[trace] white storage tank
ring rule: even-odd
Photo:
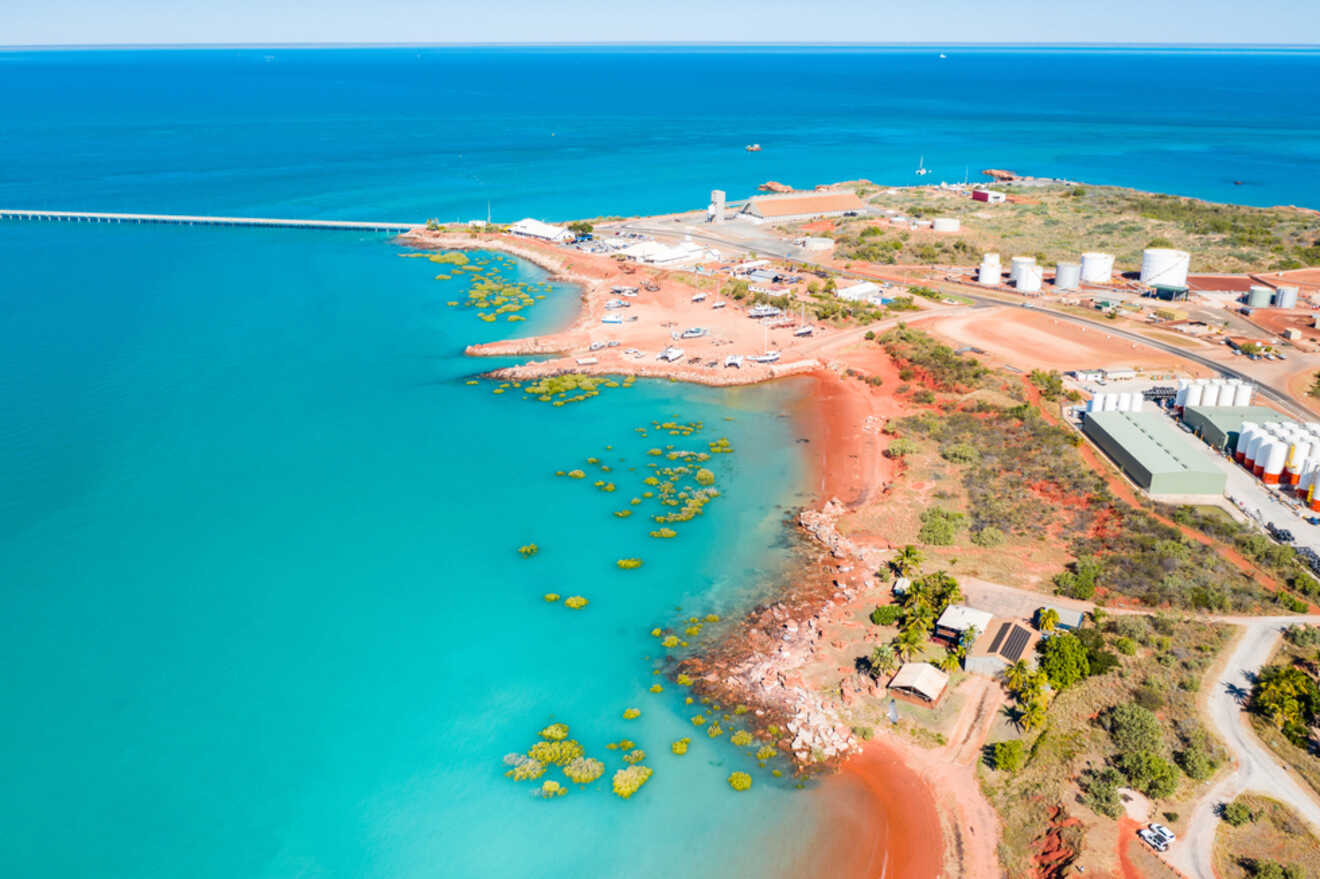
[[[1294,286],[1281,286],[1276,288],[1275,295],[1275,306],[1281,308],[1296,308],[1298,299],[1298,288]]]
[[[1105,395],[1103,411],[1118,411],[1119,395],[1116,393],[1110,392]]]
[[[1020,281],[1022,271],[1025,266],[1035,266],[1035,258],[1027,256],[1016,256],[1011,259],[1010,272],[1010,281],[1016,283]]]
[[[1147,248],[1143,252],[1140,280],[1142,284],[1186,287],[1191,255],[1186,251],[1162,248]]]
[[[958,232],[960,229],[960,220],[956,218],[935,218],[933,221],[933,231],[938,232]]]
[[[1274,292],[1269,286],[1253,285],[1249,289],[1246,299],[1246,304],[1250,307],[1254,308],[1261,307],[1270,307],[1273,301]]]
[[[1016,285],[1017,290],[1024,292],[1036,292],[1041,290],[1043,279],[1043,268],[1034,264],[1022,267]]]
[[[1239,431],[1234,450],[1234,459],[1239,463],[1243,463],[1246,458],[1246,453],[1253,438],[1258,435],[1259,429],[1256,424],[1249,422],[1243,422]]]
[[[1087,404],[1087,412],[1099,412],[1104,410],[1104,405],[1107,394],[1104,392],[1096,392]]]
[[[1185,406],[1190,407],[1196,407],[1201,405],[1205,388],[1205,383],[1201,380],[1197,380],[1190,385],[1186,399]]]
[[[987,286],[991,286],[999,284],[1001,280],[1002,268],[997,261],[992,263],[982,262],[978,270],[978,283]]]
[[[1219,405],[1219,397],[1221,385],[1217,380],[1204,385],[1200,406],[1205,407],[1215,407]]]
[[[1263,448],[1270,440],[1270,435],[1263,428],[1253,434],[1247,447],[1243,462],[1246,467],[1253,468],[1257,459],[1261,457]]]
[[[1118,411],[1125,412],[1130,412],[1132,409],[1132,392],[1120,392],[1118,396]]]
[[[1232,405],[1236,407],[1243,407],[1250,406],[1253,398],[1254,390],[1252,385],[1244,382],[1239,384],[1236,388]]]
[[[1095,252],[1082,253],[1080,269],[1081,280],[1086,283],[1108,283],[1112,275],[1114,257],[1110,254]]]
[[[1261,474],[1262,480],[1268,484],[1277,484],[1283,471],[1289,447],[1282,441],[1272,441],[1266,451]]]
[[[1191,385],[1190,381],[1186,379],[1179,379],[1175,399],[1175,407],[1180,410],[1185,407],[1189,389]]]
[[[1286,465],[1288,483],[1295,486],[1300,478],[1301,469],[1308,460],[1312,447],[1304,438],[1290,443]]]
[[[1055,279],[1055,287],[1060,290],[1069,291],[1079,289],[1081,274],[1081,268],[1079,263],[1071,262],[1057,263]]]

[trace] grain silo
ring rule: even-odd
[[[1055,287],[1060,290],[1069,291],[1078,289],[1080,284],[1081,272],[1080,264],[1075,262],[1057,263],[1055,278]]]
[[[1233,454],[1234,459],[1237,463],[1241,464],[1245,461],[1247,449],[1249,448],[1251,441],[1259,432],[1259,427],[1253,422],[1244,421],[1240,427]]]
[[[1041,290],[1043,279],[1043,268],[1033,263],[1022,267],[1015,287],[1020,291],[1025,292],[1037,292]]]
[[[1275,306],[1281,308],[1293,308],[1297,307],[1298,295],[1298,288],[1294,286],[1281,286],[1276,289],[1275,298]]]
[[[1143,252],[1140,280],[1142,284],[1181,287],[1186,287],[1191,255],[1187,251],[1163,248],[1147,248]]]
[[[1035,258],[1027,256],[1016,256],[1011,258],[1010,273],[1010,281],[1016,284],[1020,281],[1023,268],[1027,266],[1035,266]]]
[[[1246,304],[1250,307],[1256,308],[1261,307],[1269,307],[1273,300],[1273,291],[1269,286],[1254,285],[1249,288]]]
[[[1234,398],[1232,405],[1236,407],[1246,407],[1251,405],[1254,394],[1254,387],[1249,383],[1244,382],[1236,386]]]
[[[1312,449],[1311,444],[1305,439],[1299,439],[1289,444],[1288,455],[1285,465],[1287,482],[1291,485],[1295,485],[1299,482],[1302,468],[1308,459]]]
[[[1080,269],[1081,280],[1086,283],[1109,283],[1112,275],[1114,257],[1110,254],[1095,252],[1082,253]]]
[[[1180,413],[1185,407],[1189,389],[1191,385],[1190,381],[1186,379],[1179,379],[1174,401],[1175,409]]]
[[[1200,404],[1204,408],[1219,406],[1219,396],[1221,388],[1221,383],[1217,380],[1205,384]]]
[[[1258,462],[1261,469],[1260,477],[1267,484],[1277,484],[1280,480],[1288,454],[1288,446],[1282,441],[1272,441],[1267,449],[1263,465]]]
[[[1195,407],[1201,405],[1205,388],[1205,383],[1201,380],[1196,380],[1189,387],[1185,402],[1185,407]]]

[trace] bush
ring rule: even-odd
[[[900,437],[891,441],[885,453],[889,458],[901,458],[918,450],[914,441]]]
[[[1320,647],[1320,627],[1301,624],[1295,624],[1288,627],[1285,631],[1285,637],[1291,644],[1301,647]]]
[[[729,776],[728,781],[731,788],[736,791],[747,791],[752,785],[752,781],[751,777],[748,773],[740,771],[735,771]]]
[[[1021,740],[1009,740],[993,744],[992,750],[995,769],[1012,773],[1020,770],[1025,763],[1026,755]]]
[[[999,529],[993,526],[986,526],[971,533],[971,542],[975,545],[987,548],[991,548],[1001,545],[1005,539],[1004,533]]]
[[[1223,806],[1221,810],[1221,818],[1231,826],[1238,827],[1255,820],[1255,816],[1249,807],[1240,800],[1236,800]]]
[[[967,442],[959,442],[947,446],[941,450],[941,455],[947,460],[957,463],[972,463],[980,458],[980,454],[976,447]]]
[[[1113,818],[1117,818],[1121,811],[1121,806],[1117,790],[1121,779],[1115,770],[1107,768],[1099,772],[1089,772],[1083,781],[1084,790],[1083,803],[1098,814]]]
[[[1126,637],[1120,637],[1115,640],[1114,645],[1118,652],[1124,655],[1129,656],[1135,655],[1137,646],[1136,642],[1130,638]]]
[[[1206,779],[1212,775],[1216,766],[1215,762],[1198,746],[1189,746],[1176,756],[1179,765],[1187,776],[1198,781]]]
[[[932,545],[952,545],[955,540],[957,529],[964,518],[963,514],[953,511],[947,511],[937,507],[932,507],[921,514],[922,525],[918,534],[918,538],[921,542]]]
[[[1178,770],[1174,764],[1162,757],[1148,751],[1132,753],[1120,753],[1116,761],[1120,770],[1126,777],[1131,786],[1142,791],[1152,798],[1162,799],[1171,796],[1177,788],[1178,778]]]
[[[873,624],[883,626],[892,625],[896,623],[902,615],[902,609],[896,605],[879,605],[870,613],[870,619]]]
[[[1100,723],[1109,733],[1115,745],[1121,753],[1157,752],[1163,749],[1163,731],[1157,716],[1150,710],[1134,704],[1122,703],[1110,708],[1101,717]]]
[[[1087,650],[1076,636],[1068,633],[1053,636],[1042,642],[1040,667],[1046,674],[1051,684],[1058,689],[1063,689],[1089,675],[1090,667]]]

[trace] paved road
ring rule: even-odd
[[[1243,702],[1251,688],[1254,674],[1269,659],[1289,618],[1247,621],[1243,635],[1209,697],[1208,711],[1212,724],[1224,741],[1235,763],[1235,769],[1214,785],[1195,806],[1185,836],[1169,851],[1168,860],[1185,873],[1197,879],[1216,879],[1213,864],[1214,837],[1220,820],[1215,813],[1219,805],[1230,801],[1245,790],[1262,792],[1288,805],[1312,826],[1313,831],[1320,835],[1320,803],[1305,783],[1298,780],[1260,742],[1250,729],[1243,708]]]

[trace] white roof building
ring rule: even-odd
[[[718,252],[689,241],[685,241],[674,245],[668,245],[655,241],[641,241],[619,250],[620,254],[638,261],[658,265],[674,265],[718,260]]]
[[[510,227],[510,231],[514,234],[547,241],[560,242],[571,240],[574,236],[567,228],[550,224],[531,218],[526,218],[516,222]]]
[[[962,633],[973,627],[982,633],[986,632],[993,618],[991,613],[962,605],[949,605],[936,622],[936,627]]]
[[[910,662],[904,664],[887,685],[892,689],[899,689],[913,694],[929,702],[936,702],[942,694],[948,683],[948,675],[931,664],[923,662]]]
[[[862,281],[846,287],[838,288],[836,294],[839,298],[851,301],[867,301],[880,295],[881,289],[877,284],[867,281]]]

